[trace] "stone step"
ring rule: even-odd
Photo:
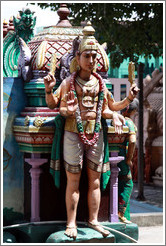
[[[150,212],[152,213],[134,213],[130,214],[130,218],[132,222],[137,224],[137,225],[142,227],[145,226],[143,227],[152,226],[156,226],[163,225],[163,213],[161,212],[152,212],[154,213]]]

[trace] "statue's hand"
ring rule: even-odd
[[[66,94],[67,100],[67,111],[69,115],[74,115],[75,112],[78,106],[78,100],[75,96],[73,91],[69,91],[71,92],[68,92],[67,96]]]
[[[121,134],[123,131],[123,126],[125,123],[125,118],[121,115],[117,113],[113,113],[113,124],[115,128],[115,133]]]
[[[126,164],[130,167],[132,167],[133,163],[132,165],[132,161],[127,159],[126,162]]]
[[[129,93],[129,94],[128,98],[132,101],[137,95],[140,89],[139,89],[135,83],[134,82],[130,88]]]
[[[54,87],[56,84],[56,80],[54,76],[50,73],[48,73],[48,75],[44,77],[44,83],[46,92],[50,92]]]

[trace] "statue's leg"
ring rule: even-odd
[[[65,131],[64,136],[64,166],[66,170],[67,181],[66,192],[66,199],[67,221],[67,227],[65,233],[68,236],[74,239],[75,239],[77,235],[76,218],[77,209],[79,198],[79,186],[82,167],[83,159],[83,145],[80,141],[78,134],[76,133]]]
[[[88,180],[88,199],[89,217],[89,221],[93,223],[96,223],[98,220],[98,214],[100,203],[101,196],[100,187],[100,179],[101,173],[97,172],[94,171],[89,168],[87,168]]]
[[[99,141],[89,148],[88,147],[85,151],[86,161],[87,170],[88,182],[88,198],[89,218],[88,225],[95,230],[96,230],[101,233],[105,237],[109,235],[111,233],[108,231],[103,229],[102,225],[99,224],[98,219],[98,215],[100,203],[101,196],[100,187],[100,180],[102,169],[103,164],[104,148],[103,135],[103,131],[100,131]]]
[[[90,227],[99,232],[105,237],[109,235],[111,233],[103,228],[99,223],[98,220],[98,215],[100,203],[101,196],[100,187],[100,179],[101,173],[99,172],[97,172],[89,168],[87,168],[88,180],[88,201],[89,215],[89,219],[88,223],[89,227]]]
[[[67,171],[66,172],[67,178],[66,197],[66,201],[67,219],[67,225],[65,233],[65,235],[74,239],[76,239],[77,235],[76,217],[77,209],[79,198],[79,184],[80,180],[81,172],[77,173],[71,173]]]

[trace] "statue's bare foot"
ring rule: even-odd
[[[66,230],[64,234],[69,237],[74,239],[75,240],[77,236],[77,226],[68,226],[67,225]]]
[[[127,220],[121,212],[118,212],[118,216],[120,221],[127,224],[133,223],[131,221]]]
[[[123,216],[119,216],[120,221],[127,224],[133,223],[132,222],[128,220]]]
[[[107,237],[110,233],[110,231],[106,230],[102,227],[103,226],[98,223],[96,223],[88,222],[88,226],[95,230],[99,232],[104,236],[102,237]]]

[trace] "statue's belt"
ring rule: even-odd
[[[69,117],[67,118],[66,118],[64,130],[71,132],[73,132],[78,133],[76,119],[74,119]],[[88,134],[92,134],[94,133],[95,125],[95,120],[90,120],[86,121],[82,121],[83,126],[84,130],[85,133]],[[102,128],[102,126],[100,122],[100,131]]]

